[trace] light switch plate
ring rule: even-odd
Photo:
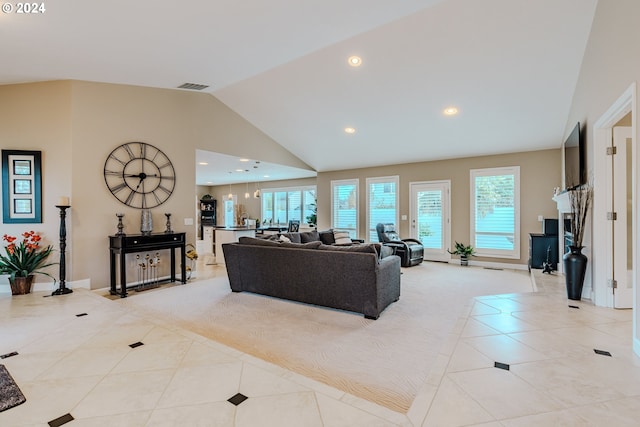
[[[407,220],[407,215],[402,215],[401,218],[402,221]]]
[[[193,219],[194,218],[184,218],[184,225],[186,226],[190,226],[194,224]]]

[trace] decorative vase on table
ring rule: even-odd
[[[153,228],[152,217],[150,209],[142,209],[141,212],[141,234],[146,235],[150,235],[152,232]]]
[[[31,291],[35,276],[33,275],[29,275],[25,277],[16,277],[12,279],[10,277],[9,279],[12,295],[20,295],[29,294]]]
[[[563,256],[565,279],[568,299],[580,301],[581,298],[584,281],[588,258],[582,252],[583,246],[569,246],[570,251]]]

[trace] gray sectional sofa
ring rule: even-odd
[[[313,240],[302,243],[273,241],[247,237],[242,237],[238,243],[222,244],[231,289],[234,293],[244,291],[306,303],[361,313],[368,319],[377,319],[386,307],[400,298],[400,258],[396,256],[381,257],[374,244],[358,244],[351,246],[341,246],[327,245],[318,240]]]

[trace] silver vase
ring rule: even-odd
[[[141,234],[146,235],[151,234],[153,228],[152,221],[152,217],[150,209],[142,209],[141,212]]]

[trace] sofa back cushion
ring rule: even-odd
[[[256,238],[247,236],[242,236],[237,240],[242,244],[248,245],[271,246],[280,246],[280,242],[276,240]]]
[[[286,233],[281,233],[280,236],[283,236],[287,238],[293,243],[302,243],[300,233],[298,232],[288,232]]]
[[[240,236],[239,239],[239,243],[245,245],[268,246],[279,247],[292,248],[313,249],[317,249],[321,245],[321,241],[303,243],[287,242],[276,241],[272,240],[255,238],[247,236]]]
[[[317,248],[320,250],[339,251],[348,252],[371,253],[378,255],[378,253],[375,248],[374,244],[362,244],[346,246],[332,245],[328,245],[322,244]]]
[[[318,249],[319,247],[322,243],[319,241],[311,241],[313,242],[299,243],[290,242],[292,243],[283,242],[280,246],[283,247],[292,248],[313,249]]]

